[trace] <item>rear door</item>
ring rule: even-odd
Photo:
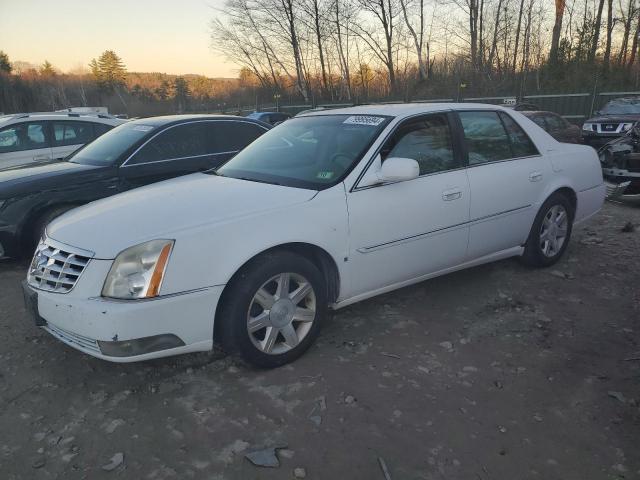
[[[45,121],[34,121],[11,124],[0,129],[0,169],[11,168],[17,166],[51,161],[52,155],[50,144],[49,132]]]
[[[521,245],[525,242],[538,209],[538,204],[552,172],[550,162],[541,155],[524,131],[506,112],[479,110],[458,112],[464,134],[468,166],[467,170],[470,184],[470,231],[468,257],[473,259]]]
[[[51,151],[53,160],[61,160],[65,158],[83,145],[92,141],[95,137],[92,122],[61,120],[54,120],[49,122],[51,129],[52,147]]]

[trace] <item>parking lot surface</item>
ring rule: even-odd
[[[576,231],[563,261],[547,270],[530,270],[511,259],[435,279],[357,304],[331,315],[316,345],[296,363],[271,371],[255,370],[219,352],[186,356],[136,364],[111,364],[80,354],[28,323],[19,288],[27,267],[24,262],[0,262],[0,479],[290,479],[462,479],[613,479],[640,478],[640,207],[607,204],[598,215]],[[252,451],[276,447],[279,467],[257,467],[244,456]],[[622,231],[627,221],[636,226],[635,232]]]

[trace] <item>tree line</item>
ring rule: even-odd
[[[404,100],[426,98],[512,94],[519,95],[545,92],[590,91],[594,88],[639,88],[638,39],[640,32],[640,8],[635,0],[259,0],[228,0],[212,22],[212,46],[240,67],[245,77],[253,77],[255,91],[292,93],[307,102],[340,100],[365,101],[385,99]]]
[[[8,113],[57,110],[75,106],[107,106],[111,113],[123,113],[132,116],[141,116],[200,111],[213,111],[231,108],[231,102],[237,102],[238,79],[214,79],[199,75],[185,75],[179,76],[162,73],[128,72],[121,58],[114,51],[104,51],[97,59],[92,59],[87,68],[80,67],[64,74],[47,60],[40,66],[18,61],[12,63],[7,54],[0,51],[0,112]]]
[[[63,74],[48,61],[39,66],[11,60],[0,52],[0,111],[8,112],[47,110],[86,105],[107,105],[112,112],[138,116],[193,111],[222,111],[236,113],[241,105],[348,102],[361,103],[386,100],[455,99],[477,96],[520,96],[544,93],[585,92],[640,89],[640,6],[636,0],[228,0],[210,22],[211,48],[239,67],[237,79],[214,79],[195,74],[178,76],[161,73],[129,72],[118,54],[108,50],[85,66]]]

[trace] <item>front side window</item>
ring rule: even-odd
[[[457,168],[459,165],[455,158],[452,143],[452,136],[446,114],[437,114],[410,121],[400,127],[386,144],[381,151],[382,161],[390,157],[399,157],[410,158],[418,162],[420,169],[420,175],[428,174]]]
[[[119,161],[123,155],[136,147],[147,136],[152,134],[156,127],[139,123],[127,123],[114,128],[96,139],[71,155],[68,160],[74,163],[101,166],[105,166],[112,165]]]
[[[135,155],[128,163],[129,165],[192,157],[206,154],[211,152],[209,145],[211,141],[210,137],[207,133],[205,122],[192,122],[168,128],[159,134],[138,151]]]
[[[459,116],[462,124],[468,153],[468,159],[469,165],[473,165],[512,158],[510,141],[506,131],[497,113],[492,111],[470,111],[468,112],[459,112]]]
[[[93,124],[94,130],[94,138],[96,138],[100,136],[114,128],[112,125],[105,124],[99,123],[95,123]]]
[[[18,151],[46,148],[49,146],[47,140],[45,132],[45,124],[41,122],[30,122],[24,123],[16,124],[0,129],[0,153],[6,153]]]
[[[334,185],[342,179],[361,158],[390,120],[388,116],[335,114],[298,117],[289,120],[262,135],[228,162],[217,170],[216,174],[248,180],[302,188],[321,189]]]
[[[209,123],[207,128],[210,132],[211,136],[216,139],[215,152],[235,152],[243,149],[266,131],[263,127],[249,122],[241,121],[217,121]]]
[[[53,145],[56,146],[76,145],[88,143],[93,140],[94,135],[93,134],[92,124],[87,122],[57,121],[51,122],[53,130]]]

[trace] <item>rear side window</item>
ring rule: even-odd
[[[193,122],[172,127],[162,132],[142,147],[127,164],[134,164],[147,163],[168,160],[193,157],[212,153],[209,145],[211,141],[206,131],[206,122]]]
[[[512,158],[511,142],[502,122],[498,116],[497,112],[487,111],[472,111],[468,112],[459,112],[459,116],[462,124],[467,148],[469,165],[473,165],[502,160]]]
[[[216,121],[209,124],[208,128],[213,130],[213,134],[216,139],[216,146],[215,150],[217,153],[224,152],[235,152],[241,150],[251,143],[266,131],[264,128],[252,123],[239,121]]]
[[[534,117],[529,117],[532,121],[545,130],[549,129],[548,128],[543,117],[541,116],[532,116]]]
[[[515,121],[512,117],[505,113],[500,113],[500,117],[502,118],[511,142],[512,156],[515,158],[536,155],[539,153],[528,136],[524,131]]]
[[[0,129],[0,153],[8,153],[12,152],[45,148],[49,147],[44,122],[28,122],[11,125],[4,128]]]
[[[567,124],[565,120],[561,117],[553,115],[547,115],[546,118],[547,123],[549,124],[549,128],[553,130],[561,130],[567,128]]]
[[[93,140],[94,136],[93,131],[92,124],[88,122],[52,121],[53,138],[53,146],[60,146],[86,144]]]

